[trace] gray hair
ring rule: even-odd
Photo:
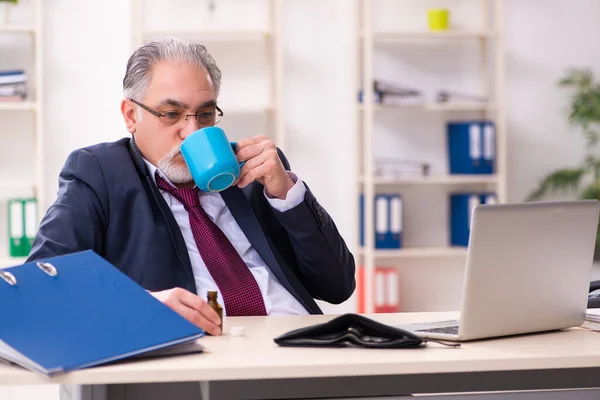
[[[139,101],[142,101],[149,83],[152,70],[157,63],[164,60],[183,62],[200,67],[204,67],[208,72],[214,85],[217,96],[219,94],[222,74],[215,61],[203,45],[196,44],[174,37],[166,37],[161,39],[155,40],[147,43],[138,48],[131,56],[128,61],[125,76],[123,80],[123,92],[125,97]]]

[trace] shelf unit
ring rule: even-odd
[[[423,40],[451,40],[474,39],[482,39],[494,37],[494,33],[476,30],[460,30],[458,31],[409,31],[403,32],[385,31],[371,32],[371,36],[374,42],[383,41]],[[361,37],[369,36],[368,32],[364,31],[360,33]]]
[[[198,23],[192,28],[163,29],[150,27],[146,20],[149,0],[130,0],[132,9],[133,44],[135,48],[152,38],[175,36],[206,45],[209,52],[214,56],[217,63],[223,72],[223,87],[227,85],[228,75],[215,51],[224,46],[235,46],[240,49],[253,44],[264,46],[264,59],[266,67],[266,84],[261,90],[267,94],[266,104],[236,104],[232,99],[218,102],[224,113],[223,121],[220,123],[232,141],[240,138],[231,135],[230,131],[243,131],[239,124],[232,127],[225,121],[243,117],[255,117],[265,121],[264,128],[241,133],[241,136],[252,136],[264,134],[274,141],[277,146],[285,150],[285,144],[283,105],[283,62],[282,39],[282,8],[283,0],[264,0],[266,15],[264,27],[235,27],[221,26],[217,23],[207,24]],[[204,17],[210,10],[201,8],[210,4],[211,0],[191,6],[188,2],[181,11]],[[242,69],[246,67],[241,56],[237,61]],[[217,9],[221,2],[215,1]],[[177,7],[175,2],[169,7]],[[220,98],[224,98],[222,90]]]
[[[421,109],[431,111],[483,111],[496,109],[494,104],[483,104],[463,102],[458,102],[443,104],[432,102],[427,102],[422,104],[406,104],[402,105],[386,104],[372,104],[371,109],[375,112],[396,111],[400,109]],[[359,105],[359,109],[364,112],[368,106]]]
[[[21,33],[34,34],[37,32],[37,28],[34,26],[20,25],[8,26],[8,24],[4,25],[6,26],[0,26],[0,33]]]
[[[39,223],[46,209],[45,198],[44,171],[44,142],[42,114],[43,110],[43,75],[42,42],[42,14],[43,0],[29,0],[13,4],[3,3],[0,7],[0,38],[24,36],[31,38],[32,47],[22,50],[31,52],[33,64],[28,66],[10,64],[10,58],[9,63],[3,62],[0,69],[11,68],[17,69],[22,68],[28,70],[28,98],[24,101],[0,101],[0,120],[8,120],[15,116],[28,118],[32,118],[32,132],[19,132],[20,135],[32,134],[34,146],[32,156],[35,164],[34,175],[33,179],[10,180],[0,181],[0,189],[4,198],[11,197],[15,193],[28,193],[27,197],[33,196],[37,201],[37,219]],[[0,256],[0,268],[17,265],[24,263],[25,257],[11,257],[6,249]],[[30,20],[25,23],[21,22],[13,22],[13,16],[19,12],[21,7],[30,7]],[[9,136],[0,123],[0,133],[5,137]],[[8,249],[8,236],[6,242],[0,248]],[[5,231],[8,232],[8,221],[4,219]]]
[[[262,41],[269,38],[273,35],[273,32],[268,30],[242,30],[236,31],[226,30],[208,29],[203,31],[193,30],[145,30],[142,35],[146,37],[175,36],[190,38],[197,38],[202,37],[202,39],[211,42],[243,42]]]
[[[38,103],[30,101],[10,101],[6,102],[0,102],[0,110],[7,111],[17,111],[21,110],[28,111],[32,111],[34,112],[38,110]]]
[[[415,247],[404,249],[378,249],[370,251],[362,248],[358,251],[358,255],[365,257],[371,257],[375,259],[400,259],[429,258],[465,257],[466,253],[466,249],[461,247],[437,247],[432,246],[428,247]]]
[[[400,193],[419,187],[448,193],[454,189],[466,187],[495,191],[499,202],[506,202],[506,140],[503,103],[503,0],[480,0],[481,10],[480,26],[472,29],[450,29],[445,31],[407,30],[390,31],[382,29],[374,20],[378,0],[357,0],[358,14],[357,29],[358,67],[357,90],[363,90],[362,102],[356,104],[359,124],[358,145],[359,169],[357,173],[357,195],[364,194],[364,246],[357,240],[358,256],[357,262],[364,270],[365,309],[367,313],[374,312],[374,270],[380,261],[390,262],[392,266],[410,268],[424,261],[440,266],[450,261],[461,262],[466,258],[466,248],[446,246],[404,246],[399,249],[376,249],[374,235],[374,195],[380,192],[393,190]],[[463,113],[477,114],[479,118],[494,120],[496,136],[496,170],[494,175],[452,175],[440,170],[428,177],[386,178],[375,176],[376,122],[390,113],[413,113],[413,118],[432,116],[446,120],[461,119]],[[458,44],[462,46],[472,46],[479,54],[481,82],[480,87],[487,102],[470,102],[438,103],[426,100],[417,104],[386,105],[375,103],[372,88],[376,68],[376,53],[381,45],[388,49],[408,45],[413,49],[432,45],[449,47]],[[452,9],[452,0],[444,0],[437,6]],[[432,132],[438,140],[443,140],[446,132]],[[403,230],[403,243],[410,233]],[[403,214],[416,211],[408,210],[403,206]],[[357,227],[357,239],[361,236],[360,227]],[[426,21],[426,14],[421,14],[422,20]],[[403,139],[412,139],[410,134]],[[415,276],[412,269],[409,276]]]
[[[498,181],[498,175],[443,175],[422,177],[404,178],[370,178],[364,175],[359,178],[359,183],[362,184],[370,183],[376,186],[394,186],[417,185],[495,185]]]

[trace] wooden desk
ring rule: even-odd
[[[244,326],[244,337],[207,337],[200,339],[206,348],[206,353],[170,358],[118,363],[74,372],[50,380],[16,367],[0,365],[0,385],[61,383],[83,385],[103,385],[168,382],[210,382],[211,394],[216,387],[223,398],[244,397],[243,393],[252,393],[257,398],[283,398],[291,391],[299,397],[339,395],[386,395],[402,393],[438,393],[480,391],[591,388],[600,386],[600,333],[576,328],[564,331],[465,343],[459,348],[449,348],[431,342],[425,349],[398,350],[291,348],[278,347],[272,339],[281,333],[304,326],[324,322],[334,316],[310,316],[306,317],[248,317],[230,318],[225,321],[225,331],[232,326]],[[370,317],[391,325],[457,317],[456,313],[413,313],[409,314],[383,314]]]

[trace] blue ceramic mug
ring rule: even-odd
[[[198,188],[205,192],[216,192],[224,190],[228,188],[237,180],[244,162],[239,163],[234,152],[235,144],[230,142],[221,128],[213,126],[203,128],[196,131],[189,135],[183,142],[181,146],[181,152],[185,161]]]

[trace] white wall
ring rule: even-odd
[[[284,10],[285,70],[285,103],[287,138],[286,148],[294,170],[305,180],[319,201],[332,216],[338,228],[349,246],[354,246],[356,238],[354,234],[357,214],[355,189],[356,151],[354,108],[355,90],[353,83],[355,78],[354,59],[354,25],[355,16],[352,2],[347,0],[286,0]],[[324,312],[342,312],[354,310],[354,296],[345,305],[336,307],[320,302]]]
[[[568,100],[568,93],[555,84],[569,66],[592,67],[600,77],[600,55],[594,40],[600,32],[597,22],[600,17],[600,2],[593,0],[564,1],[558,0],[511,0],[506,5],[506,104],[507,126],[509,137],[508,149],[509,181],[509,201],[522,201],[543,176],[556,168],[573,166],[582,160],[584,142],[580,133],[567,126],[564,108]]]
[[[131,50],[130,16],[128,2],[116,0],[99,2],[93,1],[53,0],[44,4],[44,87],[44,112],[46,172],[45,177],[47,181],[46,204],[50,203],[56,196],[58,174],[67,156],[73,149],[103,141],[114,140],[127,134],[120,112],[121,84],[128,56]]]

